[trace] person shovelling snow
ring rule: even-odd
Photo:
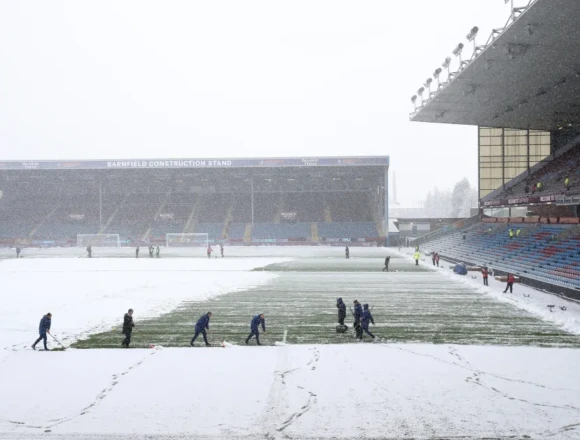
[[[264,314],[260,314],[253,317],[250,324],[251,328],[251,331],[248,337],[246,338],[245,343],[248,344],[251,338],[254,336],[256,337],[257,345],[261,345],[259,338],[259,328],[260,324],[264,333],[266,332],[265,323],[265,319]]]
[[[505,289],[503,292],[503,293],[507,293],[508,289],[510,290],[510,293],[513,293],[513,285],[515,281],[515,278],[513,274],[512,273],[508,273],[507,278],[507,284]]]
[[[44,345],[44,350],[48,350],[47,345],[47,333],[50,334],[51,323],[52,313],[48,313],[41,318],[39,325],[39,337],[32,346],[32,349],[36,350],[36,344],[42,340]]]
[[[354,300],[354,313],[353,311],[354,321],[353,326],[355,330],[357,338],[361,339],[362,337],[363,330],[361,325],[361,321],[363,313],[363,310],[361,304],[356,300]]]
[[[369,309],[369,305],[365,303],[363,307],[363,311],[361,323],[362,331],[361,330],[359,339],[362,340],[363,335],[363,331],[368,334],[370,336],[375,340],[375,336],[369,331],[369,323],[375,324],[371,313]]]
[[[388,272],[389,270],[390,256],[387,256],[385,259],[385,264],[384,262],[385,268],[384,266],[383,271],[387,271]]]
[[[125,336],[124,340],[123,340],[121,345],[126,348],[128,348],[131,341],[131,337],[133,329],[135,325],[132,317],[133,313],[133,309],[129,309],[127,313],[124,316],[123,324],[122,328],[122,332]]]
[[[343,298],[338,298],[337,301],[336,306],[338,310],[338,324],[336,328],[336,332],[342,333],[346,331],[348,327],[344,324],[344,322],[346,318],[346,306],[342,299]]]
[[[201,317],[200,317],[195,326],[195,332],[194,336],[189,344],[193,347],[196,339],[199,335],[201,333],[203,337],[206,346],[210,345],[207,339],[207,334],[206,332],[209,328],[209,321],[212,316],[212,312],[208,312]]]
[[[484,267],[482,270],[483,285],[488,286],[488,279],[489,273],[487,267]]]

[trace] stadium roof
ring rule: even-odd
[[[0,162],[0,170],[79,170],[120,169],[174,169],[239,168],[275,168],[298,167],[340,167],[363,166],[376,166],[389,167],[389,156],[367,156],[365,157],[311,157],[289,158],[263,158],[241,159],[138,159],[83,161],[4,161]]]
[[[513,21],[454,78],[411,116],[412,121],[540,130],[557,130],[580,126],[580,0],[532,0],[530,6]]]

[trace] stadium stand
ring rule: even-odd
[[[543,166],[534,173],[528,176],[521,182],[513,186],[509,187],[494,198],[504,199],[509,197],[514,198],[526,197],[531,195],[550,196],[562,195],[569,196],[580,194],[580,148],[576,147],[568,151],[564,154],[556,158],[544,161]],[[566,186],[566,179],[568,179],[568,183]],[[538,183],[541,183],[539,190]]]
[[[480,265],[547,283],[573,289],[580,289],[580,226],[569,224],[525,223],[487,223],[483,222],[463,230],[455,231],[427,242],[420,247],[427,252],[438,252],[441,256],[457,261]],[[508,233],[511,228],[513,232],[513,237]],[[518,237],[517,229],[521,230]]]
[[[577,0],[534,0],[510,9],[510,15],[505,25],[494,29],[482,45],[473,45],[473,52],[465,54],[463,42],[452,53],[459,59],[446,58],[443,66],[411,98],[413,109],[409,119],[418,122],[477,126],[478,159],[479,221],[476,225],[451,226],[416,240],[423,250],[434,251],[453,260],[476,264],[485,264],[499,271],[516,273],[526,282],[580,300],[580,113],[576,110],[580,96],[577,55],[580,51],[580,40],[569,38],[568,25],[575,29],[580,5]],[[479,28],[475,26],[466,39],[474,42]],[[509,227],[520,229],[520,234],[510,238]],[[433,91],[429,85],[432,81],[438,84]],[[564,48],[561,41],[573,43]],[[516,211],[524,216],[516,219]]]
[[[5,162],[0,164],[0,246],[59,246],[76,245],[77,234],[119,234],[121,245],[164,244],[167,233],[207,233],[212,244],[223,240],[233,244],[306,244],[348,242],[363,245],[383,244],[385,239],[380,232],[380,224],[386,215],[385,188],[384,181],[388,167],[388,157],[373,158],[240,159],[236,168],[234,161],[222,161],[223,169],[209,168],[203,160],[191,160],[191,168],[157,169],[157,165],[166,161],[150,161],[152,168],[141,169],[148,161],[113,162]],[[109,169],[126,165],[136,166],[136,169]],[[324,166],[316,166],[319,160],[324,162]],[[281,167],[287,160],[291,166]]]
[[[253,241],[260,241],[274,239],[286,239],[290,241],[299,241],[303,242],[310,241],[311,232],[309,223],[303,223],[302,222],[293,224],[287,223],[255,223],[252,230],[252,237]]]

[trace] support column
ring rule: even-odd
[[[251,199],[251,222],[252,228],[254,225],[254,185],[253,176],[251,176],[250,179]]]
[[[103,225],[102,220],[102,182],[100,177],[99,179],[99,232],[103,231],[102,230]]]
[[[385,209],[384,216],[384,228],[386,239],[386,245],[388,246],[390,245],[389,236],[389,207],[388,174],[388,166],[386,166],[384,170],[384,205]]]
[[[502,189],[505,190],[505,128],[502,128]]]
[[[526,134],[527,140],[527,156],[526,161],[527,159],[527,174],[529,177],[530,173],[530,130],[527,130],[527,136]]]

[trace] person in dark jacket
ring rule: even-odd
[[[369,309],[369,305],[365,304],[363,307],[362,319],[361,322],[362,330],[365,332],[375,340],[375,336],[369,331],[369,323],[375,324],[371,313]],[[359,339],[363,340],[362,339],[363,333],[361,330]]]
[[[257,345],[261,345],[259,338],[259,326],[261,325],[264,333],[266,332],[265,323],[265,319],[264,314],[260,314],[253,317],[250,324],[251,328],[251,331],[248,337],[246,338],[245,343],[248,344],[251,338],[254,336],[256,337]]]
[[[132,317],[133,313],[133,309],[129,309],[127,313],[124,316],[122,331],[122,333],[126,336],[122,342],[122,347],[128,348],[131,341],[131,336],[133,329],[135,325]]]
[[[346,259],[349,259],[350,257],[350,253],[349,248],[347,245],[345,248],[345,255]]]
[[[44,350],[48,350],[47,345],[47,333],[50,334],[51,323],[52,313],[48,313],[42,317],[39,324],[39,337],[34,343],[31,348],[35,350],[38,342],[43,341]]]
[[[388,272],[389,270],[390,256],[387,256],[385,259],[385,268],[384,266],[383,271],[387,271]]]
[[[88,245],[86,249],[88,256],[88,258],[92,258],[92,246],[90,245],[89,246]]]
[[[199,335],[201,333],[203,337],[206,346],[210,345],[207,339],[207,334],[206,332],[209,328],[209,321],[212,316],[212,312],[208,312],[201,317],[200,317],[195,326],[195,334],[190,343],[191,346],[193,347],[196,339]]]
[[[19,258],[20,257],[21,249],[18,247],[16,247],[16,258]]]
[[[220,243],[219,245],[220,249],[220,253],[222,258],[224,257],[224,248],[223,244]]]
[[[437,252],[436,255],[435,259],[437,267],[439,267],[440,256]]]
[[[363,310],[361,304],[356,300],[354,300],[354,311],[353,313],[354,317],[354,321],[353,326],[355,330],[357,338],[361,338],[362,336],[361,317],[362,319]]]
[[[339,325],[344,326],[344,322],[346,317],[346,306],[342,299],[343,298],[338,298],[337,301],[336,306],[338,310],[338,321]]]
[[[160,258],[160,247],[158,246],[157,245],[155,253],[156,257],[156,258]]]
[[[137,246],[135,252],[137,260],[139,257],[140,248],[141,247]]]
[[[154,248],[151,244],[148,248],[149,254],[149,258],[153,258],[154,250]]]
[[[503,293],[507,293],[508,288],[510,291],[510,293],[513,293],[513,285],[515,281],[515,278],[513,274],[509,273],[508,274],[507,279],[507,283],[506,288]]]

